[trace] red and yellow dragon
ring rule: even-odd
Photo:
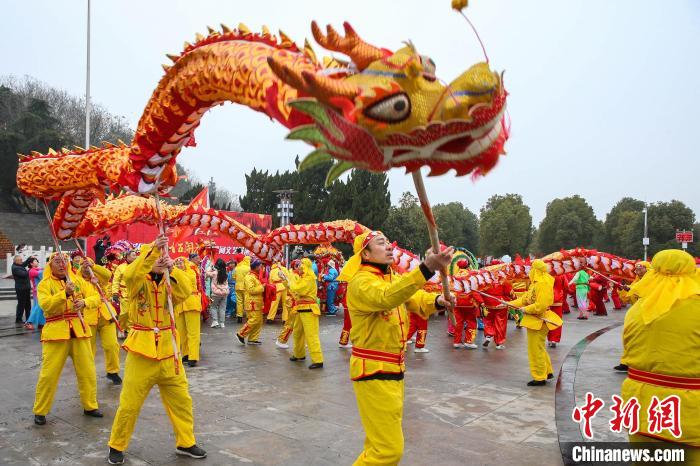
[[[307,141],[314,149],[302,163],[302,168],[327,160],[336,160],[327,177],[329,182],[353,167],[382,172],[395,166],[413,172],[426,164],[433,176],[455,169],[457,175],[484,174],[496,164],[508,135],[505,117],[506,93],[501,75],[490,70],[487,63],[476,63],[446,86],[436,76],[434,62],[410,43],[395,52],[366,43],[347,22],[342,34],[329,26],[324,33],[314,21],[311,28],[315,40],[327,50],[344,54],[350,61],[327,58],[319,60],[307,41],[301,49],[281,31],[278,39],[265,28],[257,34],[242,24],[233,30],[225,26],[219,31],[210,29],[207,36],[197,35],[195,43],[186,43],[182,53],[168,56],[172,61],[147,104],[131,143],[99,147],[52,150],[21,157],[16,181],[21,192],[42,199],[62,199],[54,224],[58,231],[68,230],[96,199],[103,198],[106,187],[117,193],[122,189],[139,194],[166,193],[178,182],[174,162],[181,149],[194,142],[194,132],[205,112],[216,105],[231,101],[261,112],[291,129],[288,138]]]

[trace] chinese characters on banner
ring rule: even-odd
[[[652,397],[651,402],[646,411],[648,423],[648,433],[653,434],[658,434],[665,430],[669,432],[676,438],[680,438],[682,434],[680,420],[680,398],[675,395],[671,395],[661,400],[657,396]],[[639,433],[639,418],[642,407],[637,399],[633,396],[625,404],[620,396],[612,395],[613,405],[609,408],[614,417],[608,422],[610,431],[620,433],[625,429],[631,434]],[[595,397],[592,393],[587,392],[583,406],[576,406],[572,413],[572,420],[582,425],[583,436],[588,439],[593,439],[593,419],[605,405],[604,399]]]

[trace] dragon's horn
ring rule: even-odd
[[[343,81],[316,74],[308,71],[303,71],[302,76],[306,85],[308,92],[319,100],[328,102],[331,97],[341,96],[352,99],[360,93],[358,88]]]
[[[385,56],[385,52],[381,49],[364,42],[347,22],[343,23],[345,34],[343,38],[332,26],[328,25],[326,35],[324,35],[316,22],[312,21],[311,27],[314,38],[321,46],[329,50],[345,54],[350,58],[359,70],[363,70],[373,62],[377,60],[381,59]]]
[[[353,98],[359,93],[359,89],[344,82],[324,76],[318,75],[308,71],[300,72],[284,64],[277,62],[273,57],[268,57],[268,63],[273,72],[284,82],[294,88],[313,97],[322,102],[332,105],[330,101],[332,97],[342,97]]]

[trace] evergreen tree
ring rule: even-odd
[[[531,242],[533,232],[532,225],[532,220],[529,207],[524,204],[521,196],[516,194],[507,194],[505,195],[495,195],[490,198],[480,212],[479,235],[479,244],[481,253],[485,255],[492,255],[498,257],[508,254],[512,257],[516,254],[525,255]]]

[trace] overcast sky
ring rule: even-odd
[[[700,1],[602,0],[573,1],[473,0],[467,12],[479,30],[494,68],[504,70],[512,128],[506,155],[492,173],[476,182],[450,174],[426,182],[432,203],[460,201],[477,213],[491,194],[521,193],[538,223],[542,219],[549,200],[578,193],[587,199],[601,219],[623,195],[652,202],[680,199],[700,214],[698,127],[697,111],[700,106]],[[163,73],[160,64],[168,62],[165,53],[180,53],[183,42],[223,22],[233,27],[242,21],[255,30],[266,24],[273,30],[281,29],[301,45],[310,32],[311,19],[340,26],[347,19],[369,43],[396,50],[408,39],[436,62],[438,75],[448,82],[482,57],[480,46],[462,18],[449,9],[450,0],[254,1],[92,0],[92,98],[113,113],[125,116],[134,128],[147,101]],[[31,76],[75,94],[84,93],[86,0],[25,0],[8,2],[3,6],[0,75]],[[272,171],[292,169],[295,155],[305,156],[311,149],[303,143],[284,141],[287,130],[262,115],[240,106],[226,105],[206,114],[196,134],[198,146],[181,152],[179,161],[203,180],[213,177],[217,184],[242,195],[245,191],[245,174],[255,167]],[[392,201],[413,187],[411,178],[399,170],[389,173]]]

